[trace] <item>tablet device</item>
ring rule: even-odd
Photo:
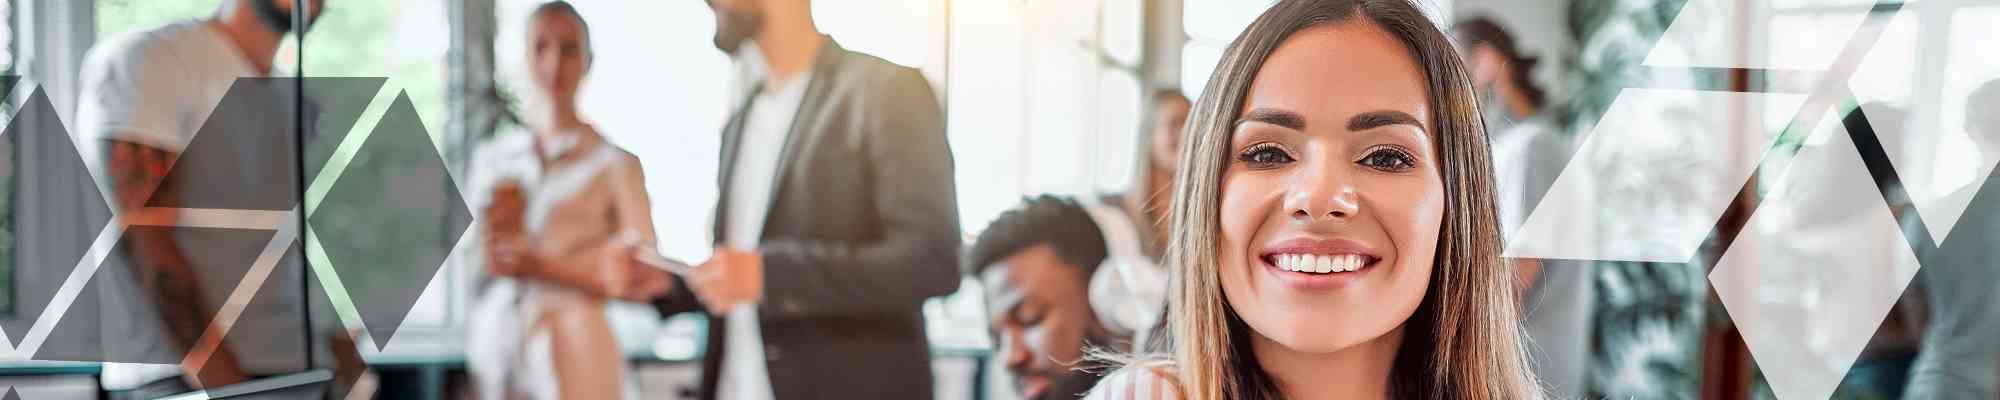
[[[643,248],[638,251],[637,259],[640,263],[658,269],[680,276],[686,276],[690,274],[694,271],[695,267],[682,261],[665,256],[659,253],[657,249],[649,248]]]

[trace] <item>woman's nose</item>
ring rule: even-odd
[[[1358,195],[1347,174],[1333,170],[1332,166],[1317,166],[1303,176],[1291,190],[1287,205],[1293,218],[1306,222],[1318,222],[1324,220],[1343,220],[1356,214],[1359,209]]]

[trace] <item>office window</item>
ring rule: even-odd
[[[1143,50],[1143,2],[1135,0],[1085,1],[951,2],[950,19],[948,89],[948,129],[956,163],[961,224],[968,238],[978,235],[998,214],[1020,203],[1023,197],[1047,193],[1086,196],[1126,191],[1135,172],[1145,96],[1139,73]],[[989,346],[978,283],[967,280],[961,291],[927,308],[933,340],[971,346]]]
[[[1981,42],[1990,36],[1991,25],[2000,21],[2000,0],[1971,0],[1958,2],[1910,2],[1881,28],[1880,37],[1862,61],[1856,76],[1848,81],[1858,102],[1887,104],[1912,113],[1903,126],[1891,127],[1876,126],[1877,131],[1932,132],[1936,134],[1903,134],[1906,143],[1892,144],[1890,150],[1900,148],[1908,165],[1897,168],[1915,196],[1943,196],[1973,183],[1988,172],[1982,169],[1994,155],[1983,155],[1965,130],[1965,98],[1981,84],[2000,78],[2000,56],[1994,56]],[[1873,2],[1853,0],[1771,0],[1768,5],[1772,24],[1771,35],[1794,35],[1809,31],[1842,10]],[[1800,48],[1780,38],[1764,38],[1768,51],[1781,55],[1812,51],[1831,52],[1839,49]],[[1801,80],[1771,82],[1774,89],[1804,91],[1814,82]]]
[[[1938,162],[1943,165],[1955,166],[1948,172],[1941,170],[1934,183],[1940,188],[1953,188],[1964,187],[1988,175],[1993,164],[2000,156],[1999,149],[1983,149],[1975,145],[1975,134],[1992,135],[1996,132],[1979,133],[1966,131],[1968,119],[1984,115],[1970,111],[1966,102],[1972,91],[1984,85],[2000,80],[2000,56],[1991,51],[1994,27],[2000,26],[2000,1],[1983,1],[1979,7],[1962,7],[1950,15],[1953,20],[1946,52],[1943,81],[1939,96],[1937,124],[1945,134],[1940,137],[1940,148],[1961,149],[1953,154],[1940,154]],[[2000,111],[1988,109],[1987,114]],[[1986,137],[1990,142],[1996,138]],[[1960,4],[1974,3],[1969,1]]]
[[[1197,99],[1202,93],[1210,76],[1220,59],[1224,49],[1266,9],[1276,1],[1265,0],[1241,1],[1237,0],[1184,0],[1183,27],[1189,38],[1182,51],[1182,70],[1181,85],[1185,94],[1191,99]]]
[[[1017,204],[1023,196],[1045,193],[1077,195],[1115,193],[1127,189],[1135,171],[1138,137],[1142,124],[1143,88],[1138,73],[1142,49],[1143,6],[1137,1],[1107,0],[1103,1],[957,2],[952,4],[948,101],[950,114],[948,130],[957,162],[961,220],[967,235],[977,234],[997,214]]]

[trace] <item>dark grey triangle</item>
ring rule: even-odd
[[[134,310],[135,318],[149,318],[151,323],[160,323],[159,306],[181,306],[197,300],[179,299],[163,304],[136,284],[137,270],[134,263],[143,262],[130,256],[135,237],[150,235],[170,234],[187,260],[189,267],[203,276],[201,291],[226,294],[242,281],[276,232],[271,230],[186,227],[131,226],[127,230],[92,279],[96,280],[116,274],[122,274],[129,280],[123,285],[107,286],[107,290],[124,290],[122,294],[136,304],[120,305]],[[171,359],[133,359],[134,355],[118,353],[106,354],[107,361],[178,364],[186,354],[187,349],[173,349]],[[277,267],[281,269],[302,269],[294,257],[288,257]],[[202,304],[204,315],[215,315],[222,305],[218,303]],[[266,284],[283,281],[285,274],[274,272]],[[250,309],[246,309],[242,318],[249,318],[259,304],[254,299]],[[208,327],[213,321],[203,320],[201,326]],[[243,329],[244,324],[240,322],[233,329]],[[113,332],[106,332],[107,340],[117,340],[109,336]],[[303,332],[294,332],[287,335],[300,336]],[[260,297],[267,291],[258,290]],[[290,279],[298,279],[295,274]]]
[[[106,283],[111,277],[101,270],[88,280],[75,300],[51,330],[42,345],[30,359],[45,361],[177,363],[178,359],[163,357],[156,359],[136,359],[108,354],[103,341],[106,333],[102,327],[104,320],[102,302],[103,290],[116,290],[117,286]],[[123,262],[109,261],[100,268],[125,268]]]
[[[298,161],[300,136],[294,119],[297,88],[294,78],[243,78],[235,82],[177,159],[162,184],[163,188],[173,188],[177,196],[154,195],[146,204],[156,207],[261,210],[280,211],[289,210],[298,203],[299,189]]]
[[[12,159],[7,173],[13,173],[12,196],[4,203],[12,212],[8,217],[12,236],[10,261],[16,263],[5,276],[11,298],[5,300],[14,313],[0,318],[0,327],[17,343],[48,306],[56,291],[74,269],[97,236],[110,221],[110,210],[53,105],[41,90],[35,90],[0,136],[6,140]],[[10,85],[13,81],[7,78],[0,83]]]
[[[306,158],[306,181],[309,187],[331,157],[338,146],[347,136],[385,82],[387,78],[343,77],[314,77],[304,79],[306,103],[306,119],[308,126],[305,154]]]
[[[249,338],[292,338],[290,342],[278,341],[279,347],[260,347],[253,356],[261,360],[272,360],[273,365],[281,365],[290,370],[302,371],[314,368],[308,364],[307,352],[316,350],[312,346],[325,346],[324,342],[312,342],[308,335],[310,325],[304,310],[305,281],[303,265],[300,261],[301,250],[300,241],[294,240],[288,246],[277,267],[260,286],[242,314],[238,322],[226,335],[225,344]],[[265,325],[244,323],[248,318],[261,318],[290,322]],[[287,298],[296,299],[287,305]]]

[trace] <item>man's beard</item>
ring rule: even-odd
[[[712,41],[716,48],[726,53],[734,55],[744,42],[761,29],[764,22],[761,14],[743,10],[733,10],[723,7],[716,7],[714,11],[718,17],[718,21]]]
[[[293,29],[293,20],[292,10],[280,8],[275,0],[251,0],[254,10],[266,27],[279,34],[288,33]],[[311,22],[317,19],[317,15],[308,16],[306,28],[311,28]],[[295,7],[309,0],[296,0],[293,5]]]

